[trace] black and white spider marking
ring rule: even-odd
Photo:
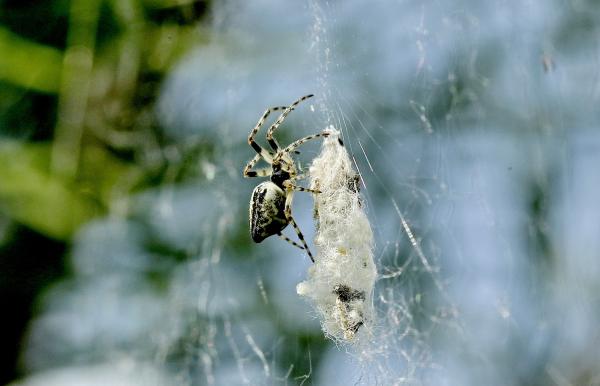
[[[248,144],[258,153],[248,162],[243,171],[243,177],[270,177],[270,181],[265,181],[256,186],[252,194],[249,211],[250,229],[251,236],[254,242],[259,243],[266,238],[276,234],[293,245],[306,251],[313,263],[314,259],[309,249],[304,237],[291,213],[291,208],[294,191],[305,191],[313,193],[319,193],[318,191],[305,188],[295,185],[296,181],[305,177],[298,174],[291,155],[301,145],[310,140],[321,137],[327,137],[330,133],[324,132],[310,135],[295,141],[286,147],[282,149],[273,136],[274,131],[278,128],[292,110],[301,102],[313,96],[312,94],[300,98],[288,106],[268,108],[251,131],[248,138]],[[267,141],[273,151],[265,149],[255,142],[254,138],[272,111],[284,110],[268,130],[266,136]],[[282,234],[281,231],[291,223],[303,246],[298,244]],[[252,170],[256,163],[261,159],[268,163],[270,167]]]
[[[344,315],[342,318],[342,323],[346,332],[350,332],[355,335],[364,323],[364,314],[359,310],[355,310],[353,315],[353,311],[352,302],[365,302],[365,292],[353,289],[347,285],[343,284],[338,284],[334,286],[333,292],[337,297],[336,303],[338,307],[343,308],[341,315]],[[351,315],[355,318],[347,318],[345,315]],[[357,319],[355,320],[348,320],[350,319]]]

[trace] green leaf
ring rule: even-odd
[[[5,141],[0,144],[0,209],[16,220],[38,231],[51,237],[64,240],[69,238],[80,225],[102,212],[102,207],[91,198],[79,193],[68,183],[49,173],[50,147],[46,144],[26,144]]]
[[[59,87],[62,64],[62,55],[59,50],[24,39],[5,28],[0,27],[0,80],[8,82],[19,86],[25,88],[47,93],[54,93],[58,91]]]

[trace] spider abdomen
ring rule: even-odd
[[[256,186],[251,196],[249,215],[251,236],[254,242],[259,243],[266,238],[282,231],[289,223],[284,213],[285,207],[285,194],[283,190],[274,183],[270,181],[266,181]]]

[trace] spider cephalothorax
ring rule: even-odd
[[[252,194],[249,213],[251,238],[258,243],[272,235],[276,234],[295,246],[305,250],[314,263],[314,259],[302,234],[291,214],[291,206],[294,191],[306,191],[314,193],[319,192],[294,185],[296,181],[304,177],[298,174],[291,155],[298,147],[311,139],[328,136],[327,131],[302,138],[282,149],[274,138],[273,133],[285,119],[290,112],[301,102],[313,96],[312,94],[300,98],[289,106],[268,108],[251,132],[248,138],[248,143],[258,154],[249,161],[243,171],[244,177],[270,177],[270,181],[263,182],[256,187]],[[263,148],[255,142],[254,138],[271,112],[279,110],[284,110],[267,132],[266,137],[272,151]],[[281,231],[291,222],[303,246],[282,235]],[[256,170],[251,170],[261,158],[271,166]]]

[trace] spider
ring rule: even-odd
[[[288,106],[272,107],[267,109],[249,134],[248,143],[257,153],[247,164],[243,171],[243,177],[270,177],[270,180],[261,183],[254,188],[251,198],[249,210],[250,232],[254,242],[259,243],[268,237],[276,234],[291,244],[306,251],[313,263],[314,259],[309,249],[304,237],[291,213],[291,208],[294,191],[303,191],[313,193],[320,193],[319,191],[305,188],[295,185],[296,181],[305,177],[298,174],[291,155],[301,145],[310,140],[321,137],[327,137],[329,133],[323,132],[307,136],[297,140],[282,149],[273,136],[274,131],[278,128],[292,110],[301,102],[314,95],[310,94],[300,98]],[[266,139],[273,151],[267,150],[255,142],[254,138],[272,111],[284,110],[267,132]],[[302,246],[283,235],[282,231],[288,224],[292,225],[301,242]],[[260,159],[268,163],[270,167],[255,170],[251,170]]]

